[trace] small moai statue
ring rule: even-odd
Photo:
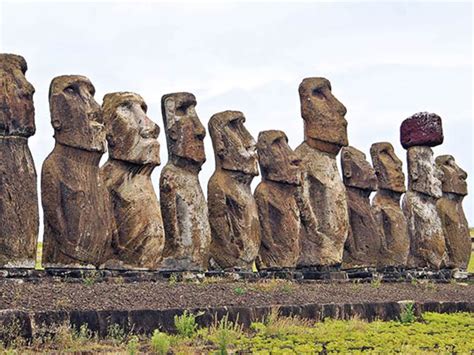
[[[110,195],[117,228],[117,238],[112,241],[112,249],[105,267],[112,268],[141,269],[157,269],[160,263],[164,246],[164,230],[160,207],[151,179],[153,169],[160,164],[160,146],[157,139],[160,131],[158,125],[147,116],[147,106],[143,98],[139,94],[128,92],[117,92],[105,94],[102,105],[103,117],[106,128],[109,151],[109,159],[101,169],[102,176]]]
[[[302,229],[302,221],[300,213],[299,199],[298,195],[302,177],[300,161],[288,144],[288,139],[284,132],[275,130],[261,131],[258,137],[257,148],[259,162],[262,178],[254,193],[258,208],[258,212],[261,230],[261,242],[258,260],[260,269],[295,268],[300,254],[300,236]]]
[[[18,55],[10,54],[0,54],[0,215],[0,268],[35,268],[35,255],[39,224],[39,219],[37,189],[37,177],[33,159],[28,144],[28,138],[35,134],[34,109],[33,96],[35,89],[26,79],[27,64],[24,58]]]
[[[111,203],[107,189],[100,176],[99,162],[106,149],[106,132],[103,122],[101,108],[94,98],[95,88],[87,77],[76,75],[55,77],[50,84],[49,99],[52,125],[54,129],[55,147],[42,165],[41,191],[44,220],[44,239],[43,264],[47,267],[85,268],[98,266],[104,261],[111,242],[115,237],[116,230]]]
[[[304,132],[305,140],[295,151],[300,159],[305,170],[305,178],[303,182],[303,189],[308,197],[308,210],[306,215],[315,219],[307,225],[317,226],[317,234],[312,227],[301,238],[301,252],[298,267],[307,268],[322,266],[339,266],[342,261],[344,245],[349,233],[349,220],[346,191],[337,167],[336,157],[341,148],[348,145],[347,132],[346,109],[344,105],[335,98],[331,91],[331,84],[326,78],[305,78],[299,86],[299,91],[301,106],[301,115],[304,121]]]
[[[236,111],[225,111],[213,115],[209,122],[209,131],[213,143],[216,165],[216,169],[208,184],[208,196],[209,218],[211,229],[210,263],[212,268],[251,270],[258,253],[261,241],[257,205],[251,191],[250,184],[254,177],[258,175],[258,164],[256,148],[256,142],[244,126],[245,118],[242,112]]]
[[[435,163],[431,147],[441,144],[443,140],[442,123],[440,117],[433,113],[421,112],[414,115],[402,122],[400,131],[401,135],[401,144],[407,151],[408,173],[408,190],[402,201],[402,208],[407,219],[410,242],[410,251],[408,263],[409,267],[439,269],[446,266],[447,256],[445,239],[441,221],[436,205],[437,201],[442,195],[442,172]]]
[[[379,266],[379,259],[384,247],[380,228],[371,207],[370,200],[370,193],[377,190],[377,179],[375,171],[366,159],[366,155],[352,146],[342,148],[341,157],[341,164],[343,175],[343,181],[347,190],[348,205],[350,222],[350,231],[344,247],[343,262],[343,268],[368,267],[374,267]]]
[[[441,220],[444,232],[448,256],[447,266],[453,268],[466,269],[468,265],[471,254],[471,239],[467,220],[462,206],[462,202],[467,193],[467,173],[457,165],[453,156],[449,155],[443,155],[437,157],[435,161],[439,168],[443,171],[442,186],[443,195],[437,202],[437,207]]]
[[[208,266],[208,259],[211,236],[208,215],[207,203],[200,184],[198,175],[202,166],[206,160],[204,146],[206,131],[200,121],[195,109],[197,103],[194,94],[183,92],[164,95],[161,100],[163,117],[168,149],[168,161],[161,173],[160,182],[160,200],[165,230],[165,247],[163,256],[162,269],[173,270],[205,270]]]
[[[405,181],[405,176],[402,169],[402,161],[396,156],[393,146],[387,142],[373,143],[370,150],[373,165],[378,181],[378,189],[372,201],[372,207],[383,236],[384,249],[379,261],[382,266],[406,267],[410,248],[410,239],[408,233],[406,218],[401,208],[400,203],[401,195],[406,192]]]

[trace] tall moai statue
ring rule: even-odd
[[[28,138],[35,133],[33,94],[35,90],[25,77],[27,69],[27,63],[23,57],[12,54],[0,54],[0,268],[33,268],[35,264],[35,255],[39,224],[37,188],[37,176],[32,156],[28,146]]]
[[[87,77],[76,75],[55,77],[52,81],[49,92],[49,99],[52,125],[54,129],[55,147],[43,163],[41,183],[41,192],[44,215],[44,248],[43,259],[45,267],[87,267],[100,265],[104,259],[116,232],[112,208],[107,189],[100,176],[99,162],[106,149],[106,134],[103,122],[101,108],[94,98],[95,89]]]
[[[193,94],[183,92],[164,95],[162,99],[162,112],[168,148],[168,162],[161,172],[160,183],[160,200],[165,230],[165,246],[162,265],[162,269],[191,270],[200,270],[207,269],[209,249],[211,235],[208,217],[207,204],[199,180],[198,175],[202,166],[206,160],[204,146],[206,131],[199,119],[195,110],[197,100]]]
[[[443,155],[437,157],[435,161],[439,168],[443,171],[442,186],[443,195],[437,202],[437,207],[443,227],[448,256],[447,267],[466,269],[471,255],[471,239],[467,220],[462,206],[462,202],[467,193],[467,173],[457,165],[453,156],[449,155]]]
[[[101,169],[104,181],[110,195],[117,227],[117,237],[111,244],[112,249],[106,267],[157,269],[160,264],[164,243],[164,231],[160,207],[151,179],[153,169],[160,164],[160,146],[157,139],[160,131],[158,125],[147,116],[147,105],[141,96],[135,93],[127,92],[108,93],[104,96],[102,108],[104,122],[106,127],[109,152],[109,159]]]
[[[372,207],[378,224],[381,229],[385,248],[380,257],[380,264],[383,266],[390,266],[405,267],[407,263],[410,246],[410,240],[408,235],[407,222],[400,205],[401,195],[406,192],[405,181],[405,176],[402,169],[402,161],[396,156],[393,146],[387,142],[373,143],[370,150],[374,169],[378,180],[378,189],[372,203]]]
[[[402,122],[400,132],[402,145],[407,151],[408,173],[408,190],[403,199],[402,207],[407,219],[410,242],[410,251],[408,263],[410,267],[425,267],[433,269],[438,269],[446,266],[447,256],[445,239],[441,220],[436,207],[437,200],[442,196],[442,172],[435,163],[431,147],[441,144],[443,140],[442,123],[440,117],[433,113],[421,112],[414,115]]]
[[[260,268],[292,268],[296,267],[300,252],[300,235],[302,231],[302,222],[298,194],[301,183],[302,171],[300,165],[300,161],[288,144],[288,139],[284,132],[275,130],[259,132],[257,147],[258,157],[262,178],[254,193],[258,208],[259,219],[261,228],[261,242],[258,259]]]
[[[343,266],[348,268],[359,267],[374,267],[379,266],[379,260],[384,248],[381,231],[371,207],[370,200],[370,193],[377,190],[377,179],[375,171],[366,159],[366,155],[352,146],[342,148],[341,159],[341,164],[343,175],[343,181],[346,187],[347,192],[350,226],[349,234],[344,247],[343,262]]]
[[[301,255],[298,263],[300,267],[327,266],[337,266],[341,264],[343,255],[343,248],[349,232],[349,219],[345,186],[342,182],[337,166],[336,157],[341,148],[348,145],[347,132],[347,122],[344,117],[346,113],[346,107],[335,98],[331,91],[331,84],[326,78],[305,78],[299,86],[299,92],[301,104],[301,115],[304,121],[304,142],[295,150],[301,161],[306,173],[304,184],[304,190],[308,193],[310,211],[309,216],[316,216],[311,224],[317,226],[318,234],[312,230],[305,233],[301,240]]]
[[[213,143],[216,165],[216,169],[208,184],[208,196],[209,218],[212,235],[210,253],[211,266],[217,268],[250,270],[258,254],[261,240],[257,206],[256,202],[252,194],[250,184],[254,177],[258,175],[258,165],[256,147],[256,142],[244,126],[245,118],[242,112],[236,111],[225,111],[213,115],[209,122],[209,131]]]

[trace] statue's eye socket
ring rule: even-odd
[[[123,102],[120,106],[125,109],[131,109],[132,105],[131,102],[127,101],[125,102]]]
[[[147,105],[146,104],[142,104],[141,107],[141,108],[146,114],[147,110]]]
[[[70,94],[72,94],[76,92],[76,90],[74,86],[71,85],[67,87],[63,90],[66,92]]]
[[[320,88],[317,88],[312,90],[312,95],[320,99],[324,99],[325,97],[322,92]]]

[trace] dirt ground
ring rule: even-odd
[[[427,282],[401,283],[334,283],[330,284],[314,283],[300,283],[281,280],[274,280],[251,282],[210,281],[198,284],[175,282],[147,282],[127,283],[99,282],[95,283],[87,282],[76,283],[43,281],[39,283],[0,280],[0,309],[11,309],[35,311],[46,310],[121,310],[187,308],[227,306],[250,306],[319,303],[354,303],[410,300],[415,301],[474,301],[474,284],[452,283],[444,284]]]

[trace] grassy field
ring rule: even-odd
[[[100,340],[84,326],[77,330],[72,330],[67,326],[61,326],[53,332],[57,335],[35,339],[30,345],[25,343],[15,335],[14,329],[4,329],[3,336],[8,335],[2,351],[11,354],[22,354],[36,352],[66,351],[71,352],[104,352],[118,354],[154,353],[159,354],[194,354],[215,353],[219,354],[240,353],[277,354],[326,353],[358,353],[362,352],[379,353],[459,353],[466,354],[474,352],[474,316],[468,313],[447,314],[425,313],[420,319],[416,319],[411,308],[407,307],[400,320],[387,322],[377,321],[369,323],[355,319],[348,321],[327,320],[316,324],[311,321],[297,318],[279,317],[277,311],[261,322],[253,323],[248,331],[243,331],[241,327],[224,318],[209,328],[199,328],[195,322],[196,316],[188,314],[175,318],[175,325],[179,334],[171,335],[156,330],[151,337],[127,334],[116,325],[109,326],[109,334],[106,339]]]

